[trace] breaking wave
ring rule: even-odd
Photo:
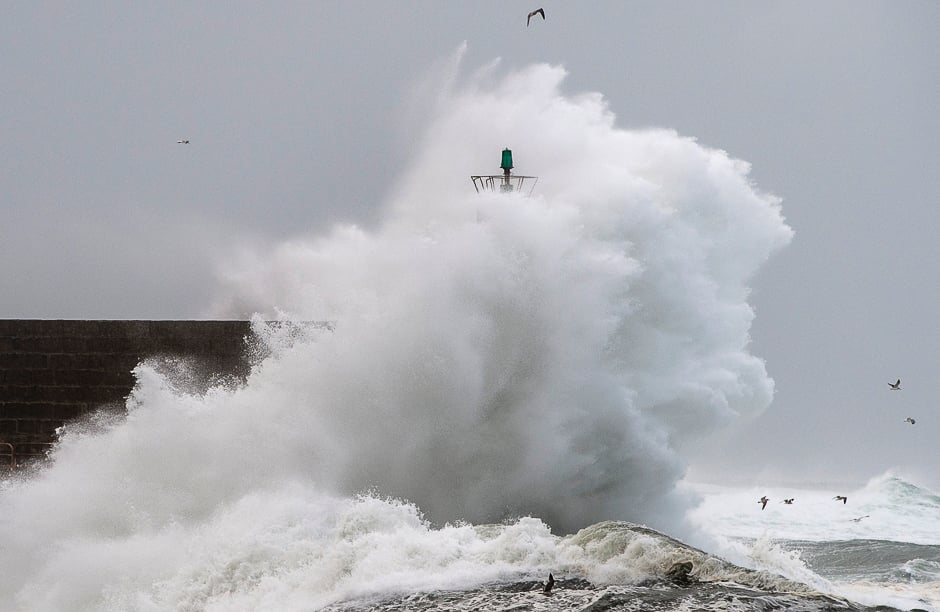
[[[590,580],[628,580],[663,566],[648,546],[616,539],[620,529],[602,520],[629,520],[680,535],[691,498],[676,487],[684,472],[683,442],[768,407],[774,388],[761,360],[749,352],[749,281],[764,261],[791,238],[776,199],[751,184],[746,163],[670,130],[621,130],[600,94],[566,94],[560,67],[536,65],[502,76],[489,69],[450,85],[438,94],[412,166],[391,195],[377,229],[341,225],[324,235],[300,237],[266,252],[244,250],[228,262],[216,316],[254,316],[254,329],[266,348],[245,384],[190,394],[144,363],[124,421],[68,425],[49,465],[27,479],[6,482],[0,496],[0,603],[23,609],[161,609],[168,604],[209,609],[293,609],[377,593],[465,585],[581,564]],[[502,147],[512,146],[519,172],[542,176],[533,196],[473,193],[468,174],[490,172]],[[331,322],[286,335],[269,320]],[[594,561],[578,560],[590,547]]]

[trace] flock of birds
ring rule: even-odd
[[[762,510],[765,509],[770,500],[766,495],[760,498],[757,503],[761,504]],[[832,500],[840,501],[844,504],[847,504],[847,496],[837,495]],[[787,498],[782,500],[783,504],[792,505],[794,502],[795,498]],[[863,516],[851,519],[853,522],[858,522],[865,518],[868,518],[869,515]]]
[[[889,390],[901,390],[901,379],[899,378],[895,383],[888,382]],[[762,510],[766,508],[766,504],[771,500],[765,495],[756,502],[762,505]],[[842,501],[845,505],[847,502],[847,496],[840,495],[836,495],[833,499],[837,501]],[[793,504],[795,498],[789,498],[782,500],[782,503],[789,505]],[[916,420],[908,416],[904,421],[914,426]],[[859,522],[863,519],[868,517],[870,515],[864,515],[856,518],[850,519],[855,522]]]

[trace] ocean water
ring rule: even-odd
[[[691,485],[701,496],[702,502],[689,513],[690,520],[715,537],[722,555],[750,567],[771,571],[812,586],[821,591],[842,596],[867,605],[889,605],[902,609],[940,609],[940,495],[899,475],[888,473],[871,479],[865,486],[851,490],[835,490],[831,487],[805,488],[784,487],[740,488],[698,484]],[[771,499],[763,511],[757,500],[765,495]],[[837,494],[847,496],[846,503],[833,499]],[[784,504],[783,499],[794,498],[791,505]]]
[[[479,610],[639,610],[862,609],[865,604],[936,609],[936,554],[925,522],[936,509],[934,494],[899,480],[877,481],[837,508],[827,492],[732,490],[685,483],[684,443],[771,408],[773,381],[749,345],[749,282],[768,258],[791,239],[778,199],[753,185],[747,163],[669,130],[621,130],[601,95],[563,92],[564,69],[539,64],[503,75],[493,66],[460,78],[457,58],[433,79],[411,168],[391,190],[378,227],[340,226],[261,251],[248,249],[221,265],[216,317],[253,315],[256,361],[247,382],[192,395],[179,372],[143,362],[124,418],[97,416],[65,426],[48,463],[0,483],[0,610]],[[474,194],[468,175],[495,171],[498,152],[511,143],[518,172],[542,176],[534,195]],[[794,506],[755,511],[761,494],[797,497]],[[908,524],[895,522],[914,498],[920,501]],[[551,595],[540,590],[550,571],[558,581]]]

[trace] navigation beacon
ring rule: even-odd
[[[529,185],[527,195],[531,195],[539,177],[512,174],[511,169],[513,168],[512,151],[507,148],[502,151],[502,158],[500,167],[503,171],[503,175],[470,175],[477,193],[486,192],[497,192],[504,193],[521,192],[524,186]]]

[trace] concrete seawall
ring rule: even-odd
[[[181,359],[192,367],[194,385],[206,384],[220,377],[245,377],[249,369],[246,340],[251,334],[249,321],[41,320],[0,320],[0,470],[25,463],[29,459],[43,456],[56,438],[56,429],[68,421],[100,409],[124,412],[126,399],[134,385],[133,368],[142,361],[154,358],[168,363]]]

